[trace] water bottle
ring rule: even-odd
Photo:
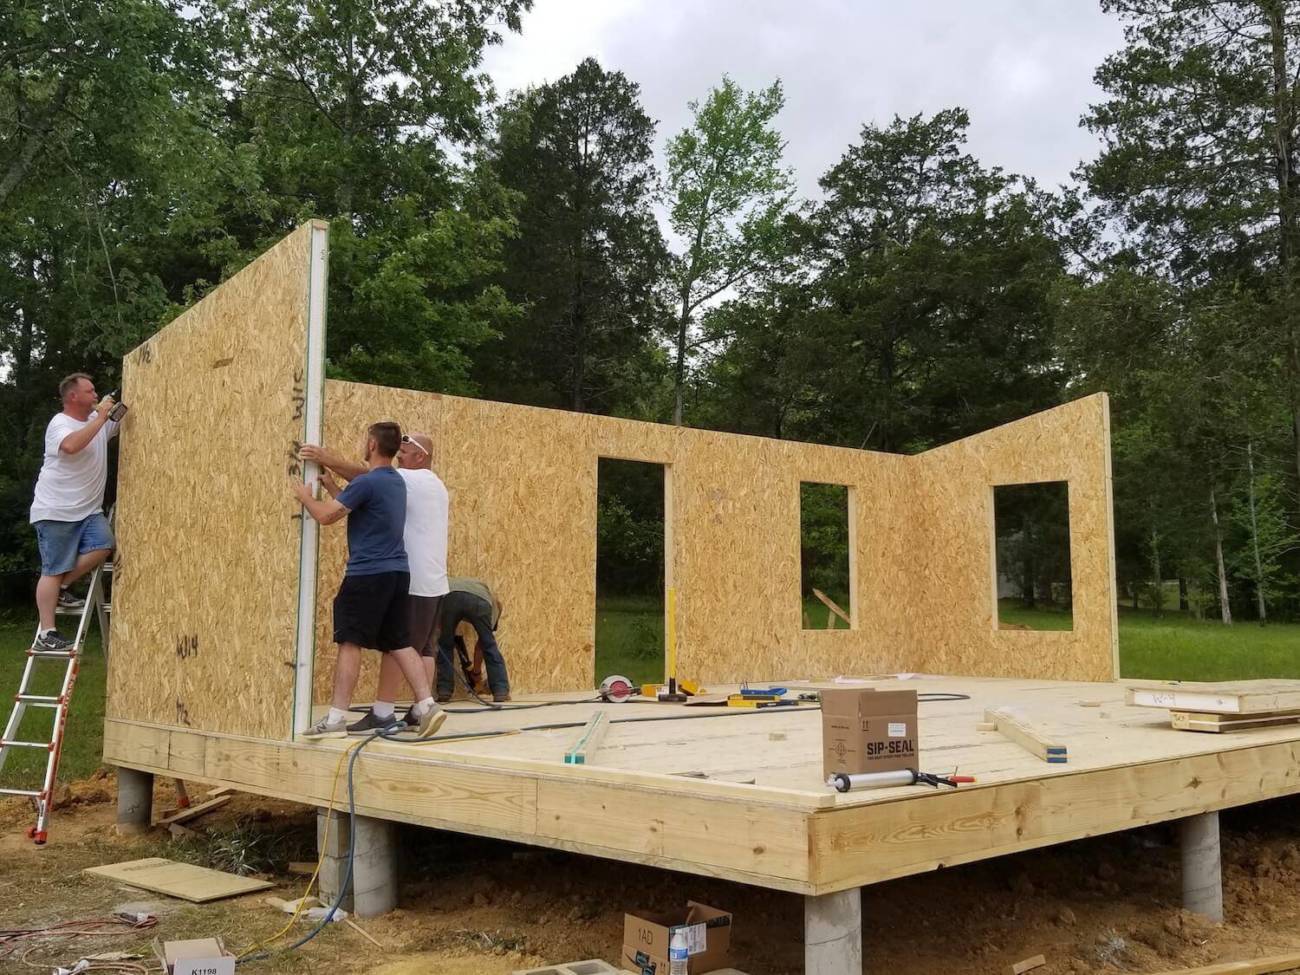
[[[671,937],[669,951],[670,975],[688,975],[688,951],[685,930],[679,927],[675,929]]]

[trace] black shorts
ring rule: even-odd
[[[433,657],[436,653],[435,642],[440,614],[440,605],[444,596],[429,596],[409,595],[408,599],[409,609],[409,633],[412,646],[423,656]]]
[[[387,652],[411,646],[408,600],[409,572],[385,572],[371,575],[345,576],[333,603],[334,637],[335,643],[351,643],[366,648]]]

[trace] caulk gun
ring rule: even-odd
[[[922,784],[937,788],[942,784],[955,788],[960,784],[976,782],[975,777],[955,775],[941,776],[912,769],[864,773],[836,773],[827,778],[827,784],[843,794],[854,789],[881,788]]]

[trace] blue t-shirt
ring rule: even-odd
[[[406,491],[404,479],[392,467],[378,467],[355,478],[338,494],[336,500],[349,509],[347,528],[349,555],[345,571],[346,576],[363,576],[396,571],[407,572],[409,567],[403,541],[406,512]]]

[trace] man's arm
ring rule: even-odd
[[[315,462],[337,474],[345,480],[350,481],[366,472],[367,468],[363,464],[348,460],[320,446],[309,444],[303,444],[299,451],[301,459]]]
[[[67,435],[60,441],[59,448],[60,453],[74,455],[86,448],[94,439],[108,421],[108,415],[113,405],[112,397],[105,397],[97,406],[97,412],[83,428]]]
[[[344,518],[349,513],[349,509],[336,500],[315,499],[311,485],[295,481],[291,481],[291,489],[311,517],[322,525],[330,525]]]

